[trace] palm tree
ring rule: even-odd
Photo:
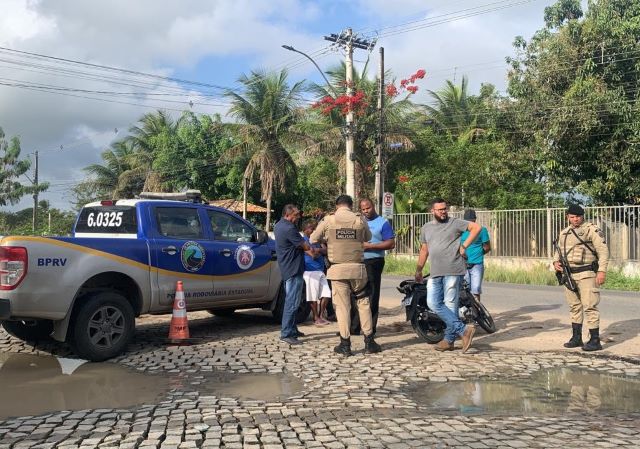
[[[131,142],[126,139],[114,142],[110,146],[110,148],[102,152],[101,156],[105,164],[92,164],[83,169],[94,177],[89,183],[95,192],[97,197],[108,195],[113,199],[125,197],[132,197],[132,195],[139,192],[134,186],[130,186],[122,179],[124,175],[132,170],[132,162],[136,152]]]
[[[424,105],[427,114],[433,122],[435,129],[448,134],[452,140],[458,140],[462,142],[473,141],[486,132],[486,115],[483,111],[484,102],[495,94],[495,89],[490,85],[484,85],[479,96],[469,96],[468,91],[468,78],[464,75],[459,86],[448,79],[444,88],[437,91],[428,91],[430,95],[435,101],[435,106]]]
[[[291,185],[290,174],[296,171],[294,160],[286,147],[290,140],[290,129],[299,119],[300,113],[298,109],[303,89],[303,82],[296,83],[290,88],[287,82],[287,70],[276,72],[252,71],[249,76],[243,74],[238,80],[243,86],[242,94],[229,90],[224,94],[231,100],[230,114],[238,120],[237,131],[243,142],[231,148],[227,153],[227,157],[237,156],[240,151],[248,153],[249,161],[245,171],[245,176],[252,184],[255,173],[259,171],[259,177],[261,184],[261,196],[267,207],[266,229],[269,229],[271,217],[271,201],[275,189],[281,192],[285,191],[287,184]]]
[[[163,190],[162,175],[153,171],[154,152],[163,146],[170,145],[178,145],[176,136],[181,120],[175,121],[164,111],[159,110],[155,112],[145,114],[139,121],[139,125],[131,127],[129,131],[130,135],[127,139],[135,150],[130,159],[131,171],[125,174],[131,183],[136,177],[143,179],[142,190],[159,191]]]

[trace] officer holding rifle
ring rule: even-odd
[[[561,231],[554,245],[556,253],[553,264],[557,274],[559,282],[565,286],[565,295],[569,306],[573,333],[571,339],[563,345],[568,348],[582,347],[585,351],[602,350],[599,334],[599,314],[598,305],[600,301],[600,286],[606,281],[606,272],[609,259],[609,252],[602,232],[595,224],[584,222],[584,209],[578,205],[574,204],[568,207],[567,216],[570,225]],[[583,345],[582,334],[583,321],[585,321],[591,337],[587,343]]]

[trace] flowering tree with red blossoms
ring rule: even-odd
[[[419,88],[416,84],[417,80],[425,78],[426,72],[424,69],[419,69],[413,74],[409,77],[400,81],[398,89],[393,83],[386,86],[386,93],[388,97],[392,98],[397,96],[405,91],[409,94],[415,94]]]
[[[341,115],[346,116],[349,112],[353,111],[356,116],[365,116],[369,103],[366,98],[365,91],[357,89],[352,95],[346,94],[334,97],[328,95],[312,105],[312,108],[320,110],[323,115],[330,115],[333,110],[339,111]],[[426,73],[425,69],[419,69],[409,77],[400,81],[398,89],[394,84],[388,84],[385,88],[387,97],[393,98],[404,92],[408,92],[408,95],[415,94],[419,88],[416,84],[417,80],[425,78]]]
[[[366,77],[366,67],[360,74],[354,71],[353,82],[349,86],[345,80],[346,67],[343,63],[326,71],[330,81],[330,86],[316,85],[311,88],[318,94],[318,100],[311,107],[322,119],[306,126],[316,135],[312,138],[315,144],[307,147],[308,153],[332,159],[337,165],[335,185],[339,187],[345,181],[340,179],[344,161],[344,137],[347,114],[352,112],[356,119],[353,124],[355,139],[354,153],[356,172],[356,195],[361,196],[369,196],[373,193],[374,177],[377,170],[376,152],[380,117],[376,106],[378,94],[378,80]],[[410,122],[405,119],[412,106],[408,98],[419,90],[417,84],[427,73],[423,70],[419,70],[406,79],[401,80],[399,85],[388,84],[384,87],[387,100],[383,112],[385,133],[384,138],[385,144],[402,142],[400,152],[414,147],[409,136],[414,131],[406,125]],[[386,79],[394,79],[389,73]]]
[[[337,97],[325,96],[319,101],[313,104],[312,108],[320,109],[324,115],[329,115],[335,109],[339,111],[345,117],[350,111],[354,112],[356,116],[363,116],[366,112],[367,108],[369,104],[366,100],[365,92],[361,90],[357,90],[353,95],[344,94]]]

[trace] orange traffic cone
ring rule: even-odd
[[[182,281],[177,281],[173,310],[168,339],[173,343],[179,343],[189,339],[189,333],[187,313]]]

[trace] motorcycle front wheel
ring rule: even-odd
[[[486,331],[489,334],[496,332],[496,327],[493,319],[489,312],[486,308],[480,301],[474,300],[473,306],[476,310],[476,321],[480,327]]]
[[[412,318],[411,324],[418,336],[430,344],[436,344],[444,338],[445,325],[439,318],[429,317],[422,319],[417,315]]]

